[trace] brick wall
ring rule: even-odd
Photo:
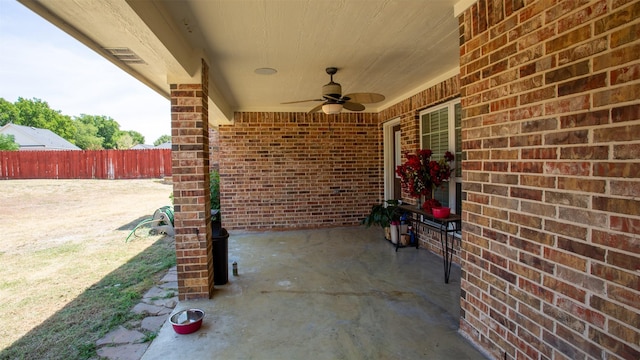
[[[482,0],[461,13],[461,63],[460,86],[463,109],[463,145],[468,159],[463,163],[463,180],[467,198],[463,205],[463,262],[461,331],[498,359],[640,359],[640,126],[640,1],[587,1]]]
[[[208,111],[207,107],[208,65],[203,60],[201,83],[193,84],[171,84],[172,160],[175,216],[174,221],[179,294],[180,300],[203,298],[209,298],[213,291],[213,267],[210,216]]]
[[[234,125],[223,125],[219,127],[219,149],[222,225],[229,230],[263,230],[328,227],[357,225],[369,210],[372,204],[382,201],[382,184],[381,133],[375,113],[344,113],[337,115],[294,113],[235,113]]]

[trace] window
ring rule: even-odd
[[[461,136],[461,110],[460,99],[456,100],[428,109],[420,113],[421,125],[420,129],[422,149],[431,149],[433,152],[432,159],[439,159],[443,157],[446,151],[452,152],[455,156],[455,160],[453,165],[455,169],[447,186],[439,188],[434,193],[435,197],[443,206],[450,207],[454,213],[460,214],[462,201],[461,170],[462,147]]]

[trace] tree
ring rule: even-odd
[[[81,114],[81,115],[75,119],[82,122],[85,124],[92,124],[97,130],[96,136],[97,136],[103,139],[103,148],[108,149],[112,149],[116,148],[116,141],[120,134],[120,125],[116,121],[111,118],[106,116],[102,116]]]
[[[104,139],[98,136],[97,135],[97,128],[92,124],[86,124],[80,121],[75,120],[75,124],[77,131],[75,140],[75,144],[79,147],[84,150],[99,150],[104,148],[102,146]]]
[[[162,135],[155,141],[154,141],[153,145],[156,146],[163,144],[167,142],[171,142],[171,136],[169,135]]]
[[[129,131],[123,131],[123,133],[127,133],[128,134],[132,137],[134,144],[134,145],[139,144],[143,144],[145,143],[145,139],[143,135],[140,133],[136,131],[132,130],[127,130]]]
[[[36,98],[29,100],[20,97],[14,104],[0,97],[0,126],[10,123],[50,130],[74,144],[83,149],[103,149],[128,148],[137,144],[143,144],[145,140],[143,135],[136,131],[121,131],[119,123],[107,116],[82,114],[73,118],[49,107],[48,103]]]
[[[9,123],[17,123],[19,115],[18,111],[14,104],[8,101],[3,98],[0,98],[0,126],[3,126]]]
[[[118,138],[116,141],[116,149],[129,149],[135,145],[133,137],[129,134],[125,132],[123,132]]]
[[[0,150],[4,150],[13,151],[19,150],[19,145],[15,142],[15,138],[14,135],[8,134],[0,134]]]
[[[19,125],[30,126],[38,128],[47,129],[72,142],[75,138],[76,129],[72,120],[69,116],[63,115],[58,111],[51,109],[47,103],[39,99],[28,100],[23,98],[18,98],[14,105],[18,112],[18,118],[14,123]]]

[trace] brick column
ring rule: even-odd
[[[184,84],[171,84],[172,157],[175,221],[175,240],[177,263],[179,300],[202,298],[210,298],[214,285],[210,217],[209,160],[208,111],[208,65],[202,60],[202,73],[200,83]]]

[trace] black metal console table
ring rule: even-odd
[[[416,242],[419,243],[418,231],[419,225],[430,227],[440,232],[440,240],[443,251],[444,275],[444,279],[445,283],[449,283],[453,252],[453,243],[455,239],[455,233],[461,230],[461,217],[455,214],[451,214],[446,218],[436,218],[430,213],[423,210],[415,205],[399,205],[398,210],[411,214],[407,219],[411,224],[416,237]],[[426,220],[432,222],[436,226],[423,222]]]

